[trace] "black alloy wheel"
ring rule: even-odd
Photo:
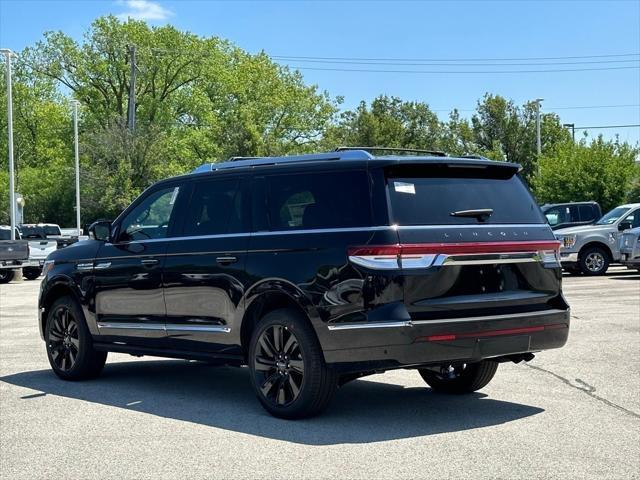
[[[249,345],[247,361],[251,374],[251,383],[259,401],[268,412],[279,418],[294,419],[309,417],[320,413],[329,403],[337,387],[339,375],[326,365],[321,347],[309,319],[300,311],[289,307],[268,312],[260,321],[253,332]]]
[[[51,357],[57,368],[64,372],[71,370],[74,366],[79,353],[80,346],[79,331],[78,324],[67,306],[62,305],[57,307],[52,314],[53,319],[48,334],[48,347],[51,353]]]
[[[298,340],[293,332],[289,331],[287,326],[279,325],[273,325],[263,331],[259,338],[254,359],[254,374],[256,383],[260,385],[260,389],[265,398],[279,406],[285,406],[290,404],[298,398],[304,379],[304,361]]]
[[[52,369],[57,376],[66,380],[81,380],[93,378],[99,375],[105,364],[108,352],[96,351],[93,347],[92,339],[79,304],[71,296],[64,296],[55,301],[48,311],[45,329],[45,336],[47,355]]]

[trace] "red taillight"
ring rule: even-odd
[[[349,258],[353,263],[370,268],[379,269],[408,268],[425,268],[434,264],[443,265],[448,257],[470,255],[505,255],[509,254],[520,255],[519,261],[527,261],[521,254],[531,254],[529,260],[547,262],[556,260],[560,246],[560,241],[523,241],[511,242],[482,242],[448,243],[400,244],[353,247],[348,249]],[[497,260],[486,259],[486,263],[509,260],[501,258]]]
[[[490,337],[506,335],[513,335],[538,332],[548,330],[563,328],[567,328],[567,324],[561,323],[563,324],[553,324],[528,327],[495,330],[478,332],[465,332],[453,334],[439,334],[416,338],[415,342],[431,342],[450,341],[467,338],[475,338]]]

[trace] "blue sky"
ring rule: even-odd
[[[512,63],[547,63],[538,66],[512,66],[510,61],[474,62],[467,63],[505,63],[509,65],[446,67],[427,65],[372,65],[368,63],[331,63],[286,61],[290,66],[367,70],[488,71],[492,73],[416,73],[358,72],[303,69],[305,79],[332,94],[345,96],[344,108],[354,107],[360,100],[370,100],[379,94],[395,95],[404,99],[425,101],[444,118],[453,106],[466,116],[485,92],[501,94],[519,103],[538,97],[544,98],[543,109],[556,111],[564,122],[582,126],[640,124],[640,69],[533,73],[495,73],[495,70],[536,70],[640,66],[640,56],[600,57],[595,56],[640,53],[640,1],[408,1],[258,1],[42,0],[0,0],[0,46],[18,51],[40,39],[45,30],[62,30],[78,40],[94,18],[108,13],[145,19],[154,24],[168,23],[203,36],[220,36],[251,52],[265,51],[272,56],[335,57],[361,59],[392,59],[388,63],[398,63],[398,59],[488,59],[555,57],[595,57],[557,60],[521,60]],[[619,133],[621,141],[640,142],[640,127],[602,130],[589,130],[591,134],[603,133],[607,138]],[[604,63],[618,60],[627,60],[623,63]],[[548,63],[565,62],[563,66]]]

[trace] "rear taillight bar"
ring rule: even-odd
[[[423,268],[434,265],[439,266],[451,264],[512,263],[532,262],[555,263],[559,262],[559,256],[560,241],[482,242],[405,244],[353,247],[348,249],[349,258],[352,263],[369,268],[378,269]]]
[[[551,324],[527,327],[474,332],[450,333],[444,333],[415,338],[415,342],[436,342],[451,341],[468,338],[476,338],[491,337],[507,335],[515,335],[533,333],[549,330],[568,328],[567,323],[561,323],[559,324]]]

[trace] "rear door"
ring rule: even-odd
[[[455,166],[403,165],[386,170],[387,187],[391,220],[397,227],[404,280],[404,299],[412,320],[423,320],[522,313],[553,308],[564,303],[560,300],[560,270],[556,255],[557,244],[542,214],[513,168],[498,166]]]

